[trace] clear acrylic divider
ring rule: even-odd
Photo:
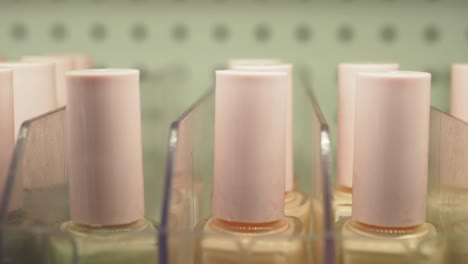
[[[428,221],[434,224],[440,233],[437,237],[427,239],[419,246],[418,263],[468,263],[468,163],[466,159],[468,155],[468,123],[454,117],[435,108],[431,108],[429,156],[429,179],[427,213]],[[444,251],[436,250],[443,247]]]
[[[468,156],[468,124],[437,109],[432,108],[431,113],[429,168],[428,205],[427,210],[428,220],[434,224],[440,232],[449,233],[464,233],[468,234],[468,163],[466,159]]]
[[[210,90],[176,120],[170,127],[164,199],[160,235],[160,263],[288,263],[335,263],[332,214],[331,210],[330,141],[328,126],[312,91],[309,80],[305,74],[296,79],[295,92],[295,165],[296,185],[298,190],[308,195],[313,209],[311,215],[311,234],[292,236],[275,236],[266,238],[257,238],[246,240],[229,234],[221,235],[202,231],[199,224],[204,222],[211,216],[211,201],[213,170],[214,130],[214,90]],[[275,249],[269,248],[267,245],[283,245]],[[202,246],[213,250],[200,250]],[[261,251],[266,250],[263,255],[256,254]],[[219,252],[233,252],[225,254]]]
[[[105,244],[98,234],[96,239],[88,239],[61,230],[60,225],[69,219],[69,205],[66,150],[65,137],[65,124],[66,112],[65,108],[61,108],[25,122],[20,129],[1,202],[0,213],[0,264],[6,264],[13,263],[74,264],[92,261],[89,257],[99,254],[98,259],[107,263],[158,263],[157,259],[159,253],[157,232],[150,231],[129,233],[123,241],[118,242],[124,249],[122,254],[115,254],[116,250]],[[145,241],[144,245],[138,241]]]

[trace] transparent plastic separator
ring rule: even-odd
[[[468,262],[468,235],[464,234],[441,234],[435,237],[429,238],[421,242],[418,249],[418,253],[416,261],[413,263],[436,264],[441,263],[460,264]],[[446,250],[443,251],[437,250],[437,249],[442,247]]]
[[[32,247],[37,248],[34,244],[38,239],[42,239],[50,232],[56,232],[49,228],[56,223],[67,219],[69,214],[68,207],[68,188],[66,158],[64,121],[65,117],[65,108],[60,108],[24,122],[21,126],[5,186],[4,194],[1,201],[0,216],[1,225],[0,248],[3,252],[1,260],[9,264],[13,257],[24,258],[23,253],[17,251],[22,248]],[[19,252],[13,256],[11,252]]]
[[[17,263],[63,264],[94,263],[97,255],[104,261],[115,263],[157,263],[158,245],[158,236],[156,231],[129,232],[119,235],[121,240],[109,238],[112,234],[100,231],[100,229],[89,230],[89,236],[82,236],[63,231],[60,224],[70,219],[69,210],[69,204],[65,132],[66,108],[60,108],[24,122],[21,128],[15,148],[0,209],[0,264]],[[116,255],[115,245],[122,247]],[[103,239],[108,239],[109,243],[102,243]],[[28,180],[28,185],[23,184]]]
[[[65,220],[68,216],[68,188],[66,158],[64,121],[65,115],[65,108],[61,108],[24,122],[20,130],[8,176],[1,208],[2,225],[49,225],[61,220]],[[28,188],[23,187],[27,181]]]
[[[311,175],[311,179],[313,227],[314,234],[321,235],[322,239],[316,240],[314,247],[316,252],[315,257],[315,263],[335,263],[335,244],[333,236],[334,232],[334,222],[332,210],[332,181],[331,168],[332,152],[331,137],[327,121],[324,116],[319,103],[315,95],[308,69],[306,67],[299,69],[299,85],[295,91],[295,160],[295,170],[299,171],[304,168],[310,168],[311,172],[304,175]],[[298,111],[297,107],[305,107],[304,111]],[[308,118],[298,122],[299,116]],[[301,98],[305,98],[306,102],[300,103]],[[300,135],[300,133],[306,131],[307,135]],[[303,165],[300,161],[305,158]]]
[[[163,202],[161,217],[160,244],[160,263],[169,263],[170,250],[177,251],[177,257],[186,256],[193,247],[181,247],[193,239],[191,232],[201,217],[209,215],[211,203],[210,202],[213,156],[214,120],[214,89],[207,92],[181,115],[178,119],[171,124],[169,135],[169,140]],[[182,241],[179,248],[174,249],[175,241]],[[187,234],[182,240],[178,239],[182,233]]]
[[[209,90],[175,121],[170,126],[164,202],[162,214],[160,236],[160,263],[211,263],[218,261],[233,261],[233,263],[253,263],[259,261],[284,261],[296,263],[293,256],[283,250],[278,250],[277,254],[270,254],[270,259],[250,254],[260,245],[264,245],[267,238],[256,238],[247,241],[236,236],[214,234],[200,231],[196,225],[211,216],[211,194],[213,173],[214,113],[214,90]],[[295,148],[295,172],[297,189],[309,195],[313,208],[311,224],[314,235],[282,236],[268,238],[285,242],[298,241],[297,245],[304,249],[300,263],[335,263],[335,246],[332,234],[333,226],[331,211],[330,155],[331,151],[328,126],[312,90],[308,77],[300,71],[296,82],[295,93],[295,106],[294,110],[296,118],[294,126]],[[234,259],[216,259],[222,255],[214,251],[203,255],[197,249],[203,243],[215,247],[219,244],[227,245],[221,252],[237,252],[231,255]]]
[[[1,263],[9,264],[10,263],[34,263],[45,264],[52,263],[75,264],[79,264],[77,245],[73,239],[68,233],[39,226],[27,228],[11,226],[3,230],[3,236],[8,240],[2,246]],[[61,249],[65,252],[67,252],[66,257],[60,259],[60,261],[55,258],[53,247],[54,245],[48,241],[53,241],[60,245]]]
[[[468,178],[466,174],[468,171],[468,162],[465,160],[468,155],[468,124],[435,108],[431,108],[429,156],[429,171],[428,192],[427,215],[428,221],[434,224],[439,231],[445,233],[468,234]]]

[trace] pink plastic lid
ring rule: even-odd
[[[144,201],[142,155],[141,121],[140,104],[139,71],[130,69],[109,69],[105,70],[84,70],[69,72],[67,76],[68,97],[67,114],[67,126],[68,168],[69,178],[71,219],[75,223],[92,226],[110,226],[127,224],[141,219],[144,215]]]
[[[73,69],[78,70],[85,69],[89,69],[93,68],[93,64],[91,56],[89,54],[81,53],[72,53],[74,54],[70,54],[67,56],[71,56],[73,60]]]
[[[13,70],[14,101],[15,129],[15,138],[17,138],[19,130],[23,122],[34,117],[41,115],[56,108],[55,79],[55,68],[53,63],[49,63],[43,62],[39,63],[19,62],[5,62],[0,64],[0,68],[9,68]]]
[[[0,197],[3,197],[3,193],[10,163],[15,144],[14,129],[14,116],[13,93],[13,73],[11,69],[0,69]],[[19,205],[13,205],[11,209],[17,209]]]
[[[353,168],[354,138],[355,124],[355,116],[356,80],[356,75],[360,72],[377,72],[394,71],[399,69],[399,65],[395,63],[340,63],[338,70],[338,83],[339,88],[338,93],[338,131],[337,176],[337,182],[340,187],[352,188]]]
[[[357,78],[355,129],[355,146],[352,208],[352,217],[357,221],[365,224],[382,227],[410,227],[424,223],[426,215],[426,200],[428,173],[428,151],[431,84],[431,74],[422,72],[400,72],[381,73],[360,73]]]
[[[65,73],[69,71],[73,70],[73,59],[68,56],[60,56],[26,56],[22,58],[23,61],[28,62],[51,62],[55,64],[56,91],[57,106],[60,107],[66,105],[66,82]]]
[[[276,65],[265,65],[261,66],[257,65],[233,65],[232,69],[237,70],[260,71],[283,72],[288,73],[287,100],[287,120],[286,143],[286,164],[285,187],[285,191],[288,192],[293,190],[294,186],[294,163],[293,148],[294,144],[293,139],[293,100],[294,93],[293,86],[293,66],[290,64],[280,64]]]
[[[234,66],[245,65],[251,65],[262,66],[279,64],[281,63],[281,59],[277,58],[239,58],[235,59],[230,59],[228,62],[228,68],[232,70]]]
[[[287,113],[286,115],[288,75],[283,72],[264,72],[224,70],[216,72],[215,123],[214,172],[212,206],[213,216],[228,221],[246,223],[262,223],[275,221],[284,217],[284,176],[286,161],[285,156]]]
[[[3,61],[7,60],[6,59],[6,57],[4,57],[4,56],[0,54],[0,62]]]
[[[468,64],[452,64],[451,83],[451,102],[450,113],[451,115],[468,122]]]

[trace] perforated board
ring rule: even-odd
[[[432,104],[443,110],[448,110],[449,100],[450,63],[468,61],[468,1],[442,0],[356,0],[352,1],[324,0],[297,1],[251,0],[196,0],[70,1],[36,1],[32,0],[12,1],[0,1],[0,53],[14,60],[26,55],[78,51],[88,52],[93,56],[98,67],[136,67],[142,70],[142,100],[144,131],[145,173],[162,173],[169,123],[212,84],[214,68],[221,68],[229,57],[280,57],[300,67],[307,67],[319,100],[336,138],[337,89],[336,77],[337,63],[345,61],[396,61],[401,63],[402,69],[430,71],[433,75]]]

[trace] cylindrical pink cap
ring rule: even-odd
[[[141,219],[144,215],[144,198],[143,181],[139,74],[138,70],[124,69],[109,69],[105,70],[88,70],[72,71],[67,74],[68,99],[67,112],[67,133],[68,165],[71,219],[75,223],[92,226],[109,226],[127,224]]]
[[[69,56],[71,56],[73,60],[73,68],[76,70],[86,69],[90,69],[93,68],[93,64],[91,56],[89,54],[81,53],[76,53],[72,54],[69,54]]]
[[[5,61],[6,60],[6,56],[5,58],[4,56],[0,54],[0,61]]]
[[[233,65],[232,69],[236,70],[259,71],[284,72],[288,74],[287,97],[287,119],[286,142],[286,163],[285,186],[285,191],[288,192],[293,190],[294,186],[294,163],[293,148],[294,144],[293,139],[293,97],[294,93],[293,88],[293,66],[290,64],[279,64],[275,65],[266,65],[262,66],[256,65]]]
[[[281,59],[277,58],[239,58],[235,59],[230,59],[228,62],[228,68],[232,70],[234,66],[245,65],[251,65],[262,66],[279,64],[281,63]]]
[[[286,159],[285,153],[286,141],[286,115],[288,75],[283,72],[263,72],[225,70],[216,72],[214,169],[212,208],[213,216],[228,221],[246,223],[262,223],[275,221],[284,217],[284,182]]]
[[[24,121],[43,114],[56,108],[55,81],[55,68],[53,63],[44,63],[14,62],[10,63],[6,62],[4,63],[0,63],[0,68],[9,68],[13,70],[14,102],[15,134],[15,139],[18,135],[19,129]]]
[[[71,57],[67,56],[26,56],[21,59],[26,62],[51,62],[55,64],[56,91],[57,106],[60,107],[66,105],[66,80],[65,76],[66,72],[73,70],[73,61]]]
[[[13,93],[13,73],[11,69],[0,69],[0,197],[3,197],[3,193],[10,163],[15,144],[14,129],[14,116]]]
[[[382,73],[360,73],[357,78],[355,129],[355,146],[352,209],[352,217],[357,221],[365,224],[382,227],[409,227],[425,223],[428,167],[429,120],[430,110],[431,78],[430,73],[418,72],[397,72]]]
[[[451,99],[450,114],[468,123],[468,64],[452,64],[451,81]]]
[[[356,75],[360,72],[376,72],[395,71],[399,69],[399,65],[395,63],[340,63],[338,70],[338,142],[337,147],[338,151],[337,156],[337,181],[338,185],[343,187],[352,188],[353,166],[354,141],[355,121],[355,115],[356,81]]]

